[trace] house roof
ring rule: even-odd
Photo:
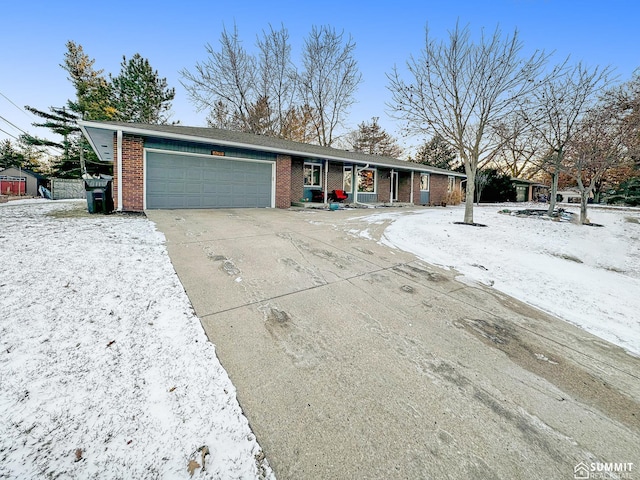
[[[515,177],[511,177],[511,181],[515,183],[537,186],[545,186],[547,185],[532,180],[528,180]]]
[[[466,178],[466,174],[378,155],[371,155],[315,145],[296,142],[273,137],[207,127],[192,127],[177,125],[155,125],[136,123],[79,121],[78,123],[83,132],[102,161],[112,162],[114,158],[113,145],[113,133],[118,131],[148,137],[153,137],[212,144],[270,152],[308,158],[332,160],[363,165],[378,166],[432,173],[436,173]]]
[[[47,177],[42,176],[42,175],[32,171],[28,169],[23,168],[21,169],[17,167],[8,167],[4,169],[0,169],[0,174],[7,175],[11,172],[11,175],[26,175],[34,177],[34,178],[43,180]]]

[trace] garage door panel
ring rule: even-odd
[[[272,163],[247,161],[224,158],[210,158],[155,152],[147,152],[146,179],[146,192],[147,208],[205,208],[270,207],[272,199]]]

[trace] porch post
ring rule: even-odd
[[[394,198],[393,200],[394,192],[394,169],[392,168],[390,172],[390,203],[393,204]]]
[[[324,203],[327,204],[328,198],[328,191],[327,193],[328,185],[328,168],[329,160],[325,158],[324,164],[325,168],[324,183]]]
[[[122,163],[123,159],[123,130],[117,130],[116,139],[116,150],[117,172],[117,211],[123,211],[123,183],[122,179],[123,169]]]

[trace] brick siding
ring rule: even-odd
[[[411,172],[398,172],[398,202],[411,203]]]
[[[292,195],[293,178],[292,171],[292,158],[288,155],[278,155],[276,160],[275,203],[277,208],[287,208],[291,207]]]
[[[330,162],[328,170],[327,186],[327,190],[330,194],[333,190],[343,190],[343,164]]]
[[[122,153],[122,183],[123,187],[122,198],[122,211],[142,212],[144,208],[143,149],[144,141],[142,137],[124,134],[123,136]],[[117,163],[113,168],[117,175]],[[117,186],[114,193],[117,195]]]
[[[413,203],[417,205],[420,204],[421,196],[420,192],[421,184],[421,173],[419,172],[414,172],[413,189]]]
[[[290,182],[290,201],[300,201],[304,196],[304,171],[303,167],[304,161],[300,158],[295,158],[291,160]]]
[[[377,186],[376,190],[377,196],[377,201],[385,203],[390,201],[390,187],[391,183],[390,176],[390,169],[377,168]]]
[[[430,205],[440,205],[445,202],[447,198],[448,184],[448,176],[443,175],[431,174],[430,177]]]

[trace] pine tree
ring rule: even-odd
[[[50,113],[45,112],[29,106],[25,106],[25,109],[45,120],[40,123],[33,123],[34,126],[39,127],[48,128],[54,133],[63,137],[63,142],[56,142],[35,137],[29,136],[25,136],[26,139],[31,139],[27,143],[33,145],[49,146],[59,148],[64,150],[68,149],[68,138],[71,134],[79,132],[79,127],[75,124],[79,117],[74,113],[69,111],[64,107],[49,107]]]
[[[0,170],[5,168],[22,166],[25,159],[23,154],[16,149],[11,140],[7,139],[0,142]]]
[[[379,117],[372,117],[371,122],[363,122],[359,124],[357,131],[353,132],[348,140],[349,146],[353,151],[375,155],[379,155],[397,158],[402,154],[402,148],[398,145],[397,140],[384,130],[378,123]]]
[[[156,124],[167,124],[170,115],[171,103],[175,96],[175,89],[168,87],[166,78],[160,78],[157,71],[153,70],[148,60],[136,53],[129,61],[123,56],[120,74],[112,79],[112,103],[115,109],[115,118],[122,121]]]
[[[431,139],[419,148],[413,161],[435,167],[450,170],[454,169],[456,166],[456,152],[440,135],[436,134]]]
[[[103,70],[96,71],[93,67],[95,60],[84,53],[82,46],[72,41],[66,43],[67,49],[63,62],[60,66],[70,74],[69,78],[76,90],[76,99],[67,102],[69,109],[78,114],[81,119],[90,120],[112,120],[115,114],[115,109],[112,104],[112,87],[102,74]]]

